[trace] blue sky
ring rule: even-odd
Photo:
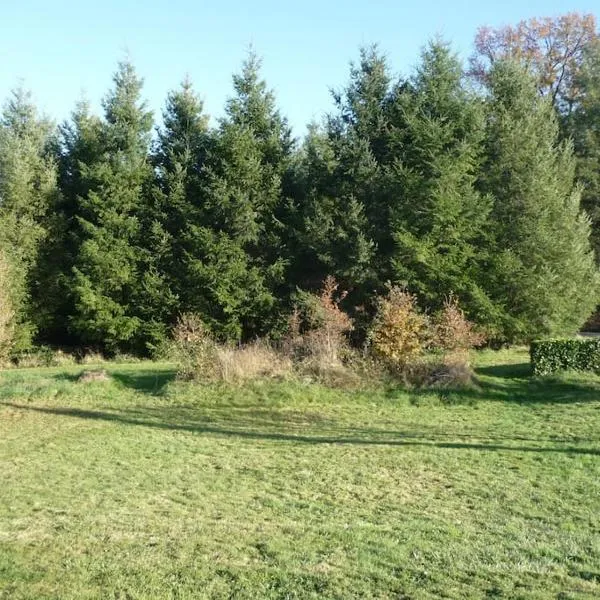
[[[159,116],[167,93],[188,73],[213,118],[221,115],[225,99],[231,92],[231,74],[238,70],[250,43],[263,58],[263,74],[277,95],[279,105],[299,136],[309,120],[319,119],[331,106],[329,88],[342,86],[347,78],[349,61],[357,57],[359,46],[376,42],[387,55],[395,73],[409,73],[417,61],[420,49],[429,38],[438,34],[451,41],[460,55],[467,57],[478,25],[498,26],[534,16],[553,16],[572,11],[599,13],[598,0],[506,0],[499,2],[373,0],[369,2],[353,0],[306,0],[292,3],[281,0],[206,2],[199,0],[102,0],[5,0],[0,21],[0,98],[5,99],[11,89],[21,81],[33,92],[38,106],[56,121],[65,119],[83,93],[98,111],[101,99],[109,87],[116,63],[128,53],[145,81],[144,95],[150,108]]]

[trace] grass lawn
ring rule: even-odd
[[[463,392],[423,393],[374,386],[371,390],[341,391],[301,382],[259,382],[238,388],[217,385],[205,387],[173,382],[173,370],[165,364],[108,365],[112,382],[76,383],[81,367],[5,371],[0,374],[0,599],[362,598],[600,598],[600,377],[567,375],[551,379],[532,379],[524,351],[479,354],[477,387]]]

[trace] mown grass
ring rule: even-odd
[[[407,391],[375,384],[360,391],[332,390],[313,383],[264,381],[238,387],[193,385],[173,381],[173,366],[161,364],[108,365],[111,382],[76,383],[82,367],[5,371],[0,378],[0,599],[172,598],[600,598],[600,376],[571,375],[542,379],[531,377],[525,352],[480,353],[476,386],[465,391]]]

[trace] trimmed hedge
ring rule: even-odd
[[[531,342],[530,354],[534,375],[545,375],[562,370],[589,371],[600,372],[600,338],[586,339],[556,339]]]

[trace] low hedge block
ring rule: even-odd
[[[545,375],[564,370],[587,371],[600,372],[600,337],[590,339],[560,339],[533,341],[530,345],[530,356],[534,374],[539,375]]]

